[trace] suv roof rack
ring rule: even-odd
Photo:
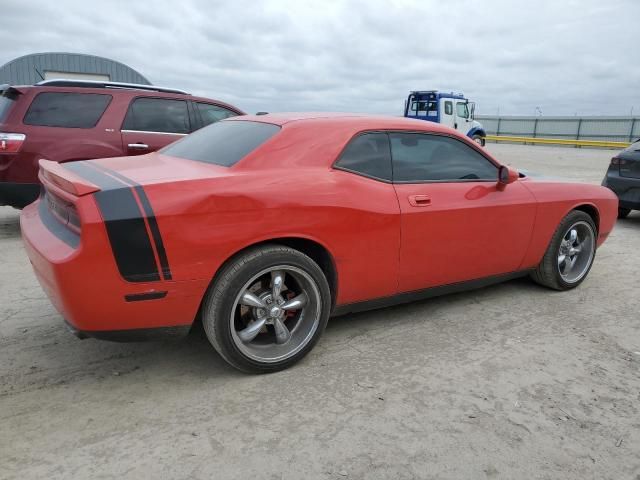
[[[167,93],[182,94],[188,95],[188,93],[184,91],[176,89],[160,87],[151,85],[135,84],[131,83],[111,82],[84,80],[58,79],[54,80],[44,80],[37,83],[34,85],[41,86],[78,87],[93,88],[132,89]]]

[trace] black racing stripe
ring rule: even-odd
[[[118,189],[106,190],[94,193],[94,197],[101,211],[118,269],[125,280],[132,282],[142,282],[159,281],[160,277],[152,247],[145,223],[131,188],[123,187]]]
[[[123,278],[130,282],[143,282],[160,281],[160,276],[154,253],[141,210],[130,186],[95,168],[98,165],[89,165],[85,162],[71,162],[63,165],[73,172],[97,185],[101,190],[93,194],[101,212],[118,269]]]
[[[162,271],[165,280],[171,280],[172,276],[168,261],[167,255],[157,221],[149,200],[142,186],[138,185],[134,187],[143,206],[156,248]]]
[[[146,216],[161,266],[163,276],[165,280],[171,280],[172,276],[166,251],[155,215],[150,202],[143,187],[136,182],[122,175],[118,172],[114,171],[96,163],[95,166],[125,183],[132,186],[138,195]]]
[[[89,165],[84,161],[79,161],[73,162],[64,163],[63,166],[77,175],[90,181],[103,190],[121,189],[123,186],[122,182],[100,172],[94,167]]]

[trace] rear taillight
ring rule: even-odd
[[[0,132],[0,154],[5,153],[15,153],[19,152],[27,136],[23,134],[13,133],[4,133]]]
[[[612,166],[616,166],[620,165],[621,161],[621,159],[617,157],[613,157],[611,160],[610,165]]]

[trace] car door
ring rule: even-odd
[[[453,102],[451,99],[440,99],[440,123],[451,128],[455,128],[455,120]]]
[[[178,99],[146,97],[137,97],[131,101],[121,129],[123,148],[127,155],[135,155],[148,153],[159,149],[187,135],[191,130],[191,123],[187,101]]]
[[[498,168],[489,158],[464,142],[449,136],[406,132],[389,133],[393,166],[393,180],[401,211],[401,241],[399,283],[399,292],[405,292],[508,273],[518,270],[527,249],[533,226],[536,208],[534,196],[518,181],[504,187],[497,184]]]

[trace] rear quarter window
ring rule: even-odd
[[[392,164],[390,151],[389,139],[387,133],[364,133],[354,138],[346,147],[338,160],[335,164],[336,168],[380,180],[387,181],[392,181]]]
[[[168,146],[161,150],[160,153],[176,157],[229,167],[232,166],[272,137],[280,131],[280,126],[266,123],[247,121],[222,121],[211,124]]]
[[[23,120],[23,124],[38,126],[73,128],[93,128],[99,121],[111,100],[113,96],[106,94],[51,92],[42,92],[37,95],[32,102]]]

